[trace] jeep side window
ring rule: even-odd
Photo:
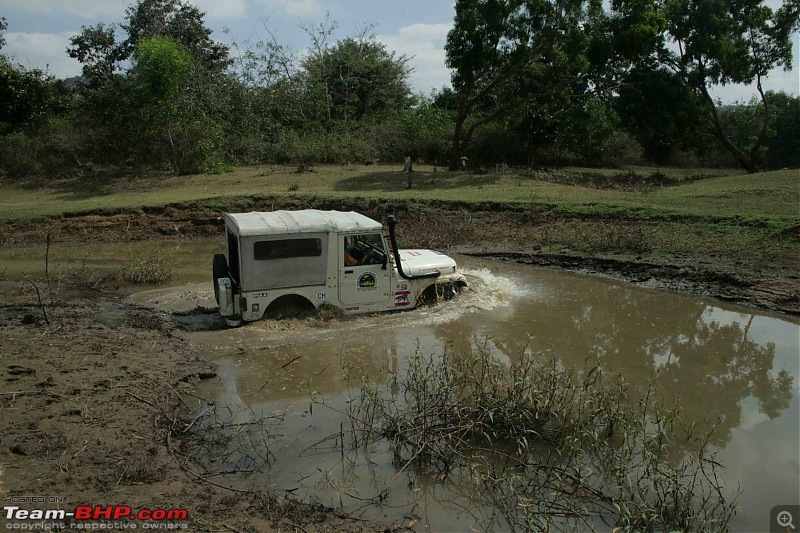
[[[297,239],[285,239],[266,241],[259,241],[255,242],[253,248],[255,260],[283,259],[305,257],[319,257],[322,252],[321,238],[299,238]]]
[[[344,238],[344,266],[353,266],[382,264],[385,260],[385,253],[383,247],[383,243],[380,234],[377,233],[373,234],[369,234],[350,236]]]

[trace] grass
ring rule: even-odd
[[[508,366],[498,363],[487,342],[472,353],[447,353],[425,357],[419,352],[409,361],[407,373],[389,387],[365,384],[350,406],[354,446],[369,449],[375,442],[386,441],[396,464],[422,472],[431,479],[460,478],[474,483],[475,495],[494,509],[482,525],[489,530],[498,528],[527,531],[593,531],[602,521],[607,525],[599,530],[650,531],[725,531],[736,506],[736,493],[725,490],[719,474],[722,469],[708,443],[714,429],[703,435],[695,434],[695,427],[680,420],[679,406],[663,403],[655,377],[641,389],[633,388],[622,375],[606,376],[597,361],[587,360],[583,368],[564,367],[557,359],[525,351]]]
[[[299,173],[295,167],[245,167],[226,173],[175,177],[159,175],[114,176],[97,173],[84,178],[18,183],[6,181],[0,203],[0,220],[23,220],[46,216],[110,213],[121,210],[157,208],[170,204],[187,211],[204,208],[215,212],[310,208],[357,210],[379,219],[394,209],[404,214],[403,241],[416,246],[438,248],[465,246],[467,251],[529,251],[541,249],[547,252],[634,257],[660,263],[701,266],[716,272],[740,273],[746,276],[795,276],[800,262],[800,182],[797,169],[746,175],[731,170],[658,168],[600,169],[575,168],[544,172],[497,168],[497,172],[452,172],[428,166],[417,167],[411,189],[407,188],[408,176],[397,166],[364,166],[323,166]]]
[[[134,284],[161,284],[175,279],[176,275],[175,269],[170,261],[160,256],[150,258],[136,259],[132,261],[115,273],[115,277],[119,280]]]
[[[69,213],[152,206],[241,196],[268,195],[291,197],[314,195],[328,198],[421,199],[472,203],[488,201],[527,205],[538,211],[564,215],[621,216],[639,219],[672,217],[735,218],[747,221],[759,220],[784,226],[797,223],[800,194],[796,170],[788,170],[749,175],[722,175],[646,192],[602,190],[543,181],[534,176],[515,173],[481,173],[434,171],[433,167],[419,167],[413,176],[414,186],[408,190],[406,179],[397,166],[373,166],[351,167],[329,166],[301,174],[288,167],[246,167],[227,174],[174,177],[157,176],[114,178],[104,176],[30,184],[6,183],[0,207],[0,219],[32,218]],[[607,174],[619,171],[604,170],[570,169],[565,173],[579,176],[588,172]],[[689,177],[686,170],[658,169],[675,177]],[[636,168],[632,171],[645,174],[657,169]],[[708,175],[711,171],[699,169],[697,173]]]

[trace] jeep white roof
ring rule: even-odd
[[[229,224],[235,228],[240,236],[249,236],[306,233],[365,231],[378,231],[382,230],[382,224],[370,218],[355,212],[326,211],[307,209],[309,210],[238,213],[227,214],[226,218]]]

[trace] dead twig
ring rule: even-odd
[[[235,487],[230,487],[216,483],[197,473],[192,470],[179,460],[172,446],[170,433],[168,430],[167,433],[166,442],[168,451],[180,468],[197,479],[216,487],[238,493],[253,494],[255,491],[233,488]],[[230,529],[234,531],[236,530]]]
[[[187,404],[183,397],[171,384],[167,382],[166,384],[186,408],[191,411],[191,407]]]
[[[277,369],[280,370],[284,369],[302,357],[301,356],[297,356]],[[272,378],[271,376],[259,389],[259,391],[262,391],[270,382]]]
[[[208,407],[196,416],[191,422],[191,423],[182,430],[183,433],[190,431],[199,418],[200,418],[212,408]]]
[[[287,521],[285,522],[292,527],[305,533],[308,533],[307,530],[300,526],[294,523]]]
[[[40,309],[44,317],[46,323],[50,326],[50,320],[38,286],[35,282],[26,275],[21,278],[31,285],[34,289],[36,293]]]
[[[138,400],[155,408],[159,407],[155,405],[151,402],[142,398],[132,392],[128,391],[127,391],[129,395]]]
[[[36,337],[36,341],[37,340],[45,336],[45,335],[52,334],[62,329],[62,325],[57,327],[51,330],[47,329]]]
[[[53,305],[53,297],[50,280],[49,273],[49,253],[50,249],[51,237],[49,231],[46,236],[46,243],[45,266],[45,274],[47,285],[48,295],[50,299],[50,304]]]
[[[88,440],[85,440],[82,448],[76,453],[72,456],[72,460],[76,458],[87,449],[88,444]]]

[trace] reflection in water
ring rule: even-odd
[[[423,472],[399,472],[384,449],[375,449],[367,466],[347,464],[330,440],[316,448],[309,446],[341,431],[349,422],[343,412],[361,377],[381,383],[404,371],[406,359],[418,349],[425,355],[440,354],[447,344],[458,350],[471,350],[487,342],[498,357],[509,361],[525,351],[556,354],[564,365],[582,367],[587,358],[596,358],[606,373],[620,372],[633,387],[643,387],[654,375],[663,398],[680,406],[683,424],[697,424],[697,434],[716,425],[713,444],[720,447],[729,487],[742,486],[741,511],[731,525],[738,530],[767,530],[770,507],[800,500],[798,380],[798,323],[794,320],[763,315],[713,301],[638,288],[631,285],[527,267],[461,259],[472,271],[475,291],[435,308],[394,314],[327,321],[261,322],[232,330],[188,332],[186,336],[202,354],[221,365],[222,382],[205,392],[223,403],[246,405],[251,415],[286,411],[287,415],[275,432],[282,435],[269,450],[276,456],[268,482],[277,489],[301,489],[292,493],[350,510],[363,509],[375,516],[394,518],[415,514],[435,529],[468,529],[477,522],[461,509],[475,509],[469,490],[426,478]],[[389,486],[392,490],[381,508],[364,502]]]
[[[755,315],[726,312],[695,299],[676,296],[658,291],[641,290],[621,284],[604,283],[578,278],[579,286],[564,298],[556,297],[541,301],[533,308],[515,313],[516,323],[503,327],[486,328],[477,334],[493,335],[494,344],[506,354],[518,353],[527,339],[520,339],[519,328],[529,321],[530,347],[534,352],[542,352],[551,347],[566,362],[580,366],[587,356],[596,356],[605,371],[621,372],[630,383],[645,384],[650,376],[655,376],[666,397],[680,402],[684,418],[709,424],[718,423],[714,443],[720,445],[730,440],[731,429],[739,426],[741,421],[740,402],[747,397],[756,397],[764,413],[773,418],[790,405],[793,377],[785,368],[771,372],[775,365],[775,342],[756,342],[748,336]]]

